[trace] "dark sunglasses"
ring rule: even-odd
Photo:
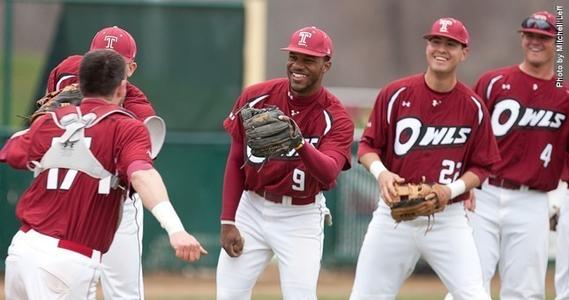
[[[527,29],[535,28],[536,29],[544,30],[548,31],[552,29],[556,31],[557,31],[557,29],[546,21],[547,20],[537,19],[532,17],[528,17],[521,24],[522,28]]]

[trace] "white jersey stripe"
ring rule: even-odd
[[[478,108],[478,117],[479,121],[478,124],[480,125],[483,119],[483,111],[481,105],[481,104],[478,99],[472,96],[471,97],[471,98]]]
[[[490,81],[486,90],[486,99],[487,101],[490,97],[493,86],[494,85],[496,81],[501,80],[499,79],[503,78],[503,75],[498,75],[500,76],[493,77]]]
[[[407,87],[402,87],[396,91],[392,96],[389,101],[388,105],[387,116],[387,121],[389,125],[390,123],[390,117],[393,104],[401,92],[405,90],[406,88]]]
[[[328,111],[325,110],[323,111],[326,123],[326,126],[324,131],[323,136],[325,135],[331,130],[332,124],[331,124],[332,122],[330,114],[329,115]]]

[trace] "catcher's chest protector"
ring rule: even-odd
[[[57,113],[49,112],[57,126],[65,130],[62,136],[53,138],[51,146],[43,156],[39,163],[35,161],[31,162],[36,166],[32,169],[35,178],[43,171],[54,168],[64,168],[83,172],[94,178],[101,179],[99,185],[99,193],[104,194],[109,193],[111,187],[115,188],[118,182],[117,178],[111,172],[107,171],[93,154],[89,148],[91,142],[90,138],[85,138],[84,133],[85,128],[93,126],[106,117],[114,113],[122,113],[132,117],[133,116],[122,110],[104,108],[98,111],[97,109],[83,116],[78,107],[74,106],[57,111]]]

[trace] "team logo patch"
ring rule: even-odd
[[[104,39],[107,43],[106,48],[109,49],[114,49],[114,42],[115,44],[118,40],[118,38],[114,36],[105,36]]]
[[[560,112],[543,109],[524,107],[517,101],[514,99],[505,99],[496,103],[492,113],[491,122],[493,130],[495,136],[500,137],[505,135],[510,132],[514,128],[526,128],[559,129],[562,125],[566,118],[566,115]]]
[[[416,118],[404,118],[397,121],[394,151],[396,155],[401,156],[405,155],[414,149],[429,148],[439,146],[462,145],[466,143],[472,130],[470,127],[450,126],[423,126],[422,122]]]
[[[299,33],[299,38],[298,45],[301,46],[307,46],[307,38],[311,38],[312,34],[309,32],[307,32],[303,31]]]

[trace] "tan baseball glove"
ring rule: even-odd
[[[78,106],[80,104],[83,97],[81,92],[80,92],[78,84],[71,84],[61,89],[47,94],[36,102],[38,108],[29,118],[30,125],[39,117],[49,112],[55,111],[57,108],[69,105],[74,105]]]
[[[421,216],[431,216],[438,212],[443,211],[449,201],[444,195],[443,186],[439,184],[430,185],[425,183],[416,184],[406,183],[408,184],[395,185],[396,192],[397,194],[391,207],[391,215],[396,222],[409,221]]]

